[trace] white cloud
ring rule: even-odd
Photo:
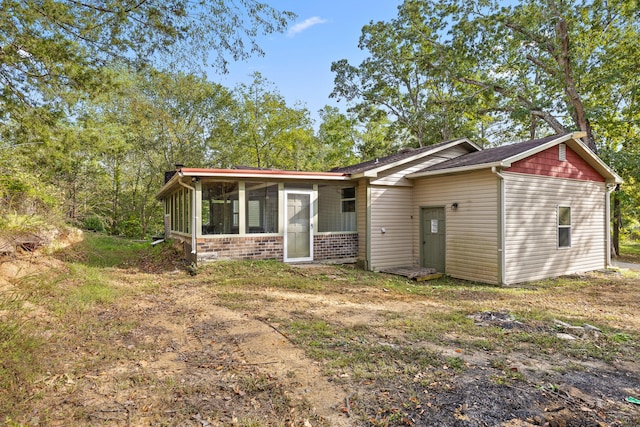
[[[305,20],[302,22],[297,23],[291,27],[288,31],[287,36],[292,37],[304,31],[313,26],[320,24],[326,23],[328,20],[315,16]]]

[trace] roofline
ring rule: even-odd
[[[333,172],[315,172],[295,171],[273,170],[245,169],[217,169],[195,168],[180,168],[165,184],[155,195],[156,199],[160,199],[169,189],[176,185],[177,181],[184,176],[192,177],[235,178],[233,179],[250,178],[259,178],[272,179],[276,178],[283,179],[337,181],[346,181],[351,178],[348,174]]]
[[[492,162],[490,163],[485,163],[477,164],[473,165],[463,166],[452,168],[441,169],[430,171],[417,172],[404,176],[409,179],[438,175],[459,173],[494,167],[503,167],[502,162]]]
[[[337,172],[316,172],[298,171],[276,170],[246,169],[216,169],[194,168],[181,168],[178,172],[185,176],[214,177],[224,177],[228,176],[252,178],[271,177],[277,176],[281,178],[296,179],[308,178],[313,179],[343,180],[348,179],[348,174]]]
[[[502,167],[510,167],[513,163],[528,157],[537,153],[543,151],[556,145],[567,141],[573,138],[581,138],[586,136],[586,132],[577,132],[575,133],[569,133],[562,135],[543,144],[539,145],[521,153],[512,156],[505,159],[501,161]]]
[[[460,138],[433,149],[423,151],[414,155],[403,158],[391,163],[382,165],[381,167],[371,169],[352,175],[354,179],[365,177],[377,178],[379,172],[401,165],[431,154],[439,152],[461,143],[466,142],[478,151],[482,151],[482,148],[466,138]]]
[[[531,149],[497,162],[483,163],[473,165],[430,171],[412,173],[407,175],[406,178],[416,178],[428,176],[457,173],[489,168],[493,167],[506,168],[511,167],[512,163],[518,161],[542,151],[560,143],[572,141],[589,157],[588,163],[602,174],[608,183],[611,177],[616,184],[620,184],[623,182],[622,178],[618,175],[591,150],[580,139],[586,136],[586,132],[575,132],[563,135]],[[610,177],[604,176],[609,173]]]

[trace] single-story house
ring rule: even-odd
[[[183,241],[187,253],[198,261],[240,259],[276,259],[286,262],[324,261],[356,262],[365,269],[376,271],[402,266],[431,267],[452,277],[494,284],[506,285],[605,268],[610,264],[609,200],[611,191],[623,180],[581,142],[584,132],[552,136],[483,150],[467,139],[458,139],[416,149],[407,149],[393,155],[325,172],[310,172],[254,169],[198,169],[181,167],[169,176],[156,197],[164,203],[166,235]]]

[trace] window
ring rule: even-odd
[[[558,209],[558,247],[562,248],[567,247],[571,247],[571,207],[559,206]]]
[[[356,212],[356,202],[355,187],[349,187],[347,188],[343,188],[342,191],[341,204],[342,202],[342,213]]]
[[[338,185],[326,184],[318,185],[318,221],[317,232],[353,232],[357,231],[356,220],[355,188],[345,188]],[[346,199],[345,196],[351,196]]]
[[[246,233],[278,233],[278,185],[273,183],[257,182],[246,182],[246,189],[245,193],[246,199]]]
[[[238,184],[234,182],[219,182],[215,183],[202,183],[202,208],[201,212],[202,220],[202,234],[239,234],[239,197]]]

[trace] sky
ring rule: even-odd
[[[346,107],[344,100],[339,103],[334,99],[328,98],[333,89],[334,74],[330,70],[332,62],[346,58],[351,65],[359,65],[367,54],[357,48],[362,27],[372,21],[388,21],[397,16],[397,8],[402,0],[265,0],[268,4],[279,10],[287,10],[295,13],[299,16],[291,23],[287,32],[283,34],[273,34],[259,39],[259,44],[265,52],[265,57],[255,56],[245,62],[231,63],[227,75],[209,73],[209,80],[231,88],[240,83],[252,83],[251,75],[258,70],[285,99],[289,107],[299,102],[309,110],[316,126],[319,125],[318,111],[326,105],[336,106],[344,111]]]

